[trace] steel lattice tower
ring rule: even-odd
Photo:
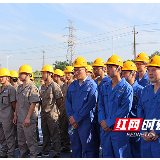
[[[73,20],[69,20],[70,26],[65,28],[69,28],[69,35],[66,35],[69,37],[67,43],[68,43],[68,47],[67,52],[66,59],[68,63],[73,64],[73,60],[74,61],[76,56],[75,49],[75,45],[74,38],[76,37],[73,32],[75,29],[73,26],[73,22],[75,22]]]

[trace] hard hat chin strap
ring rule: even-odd
[[[47,77],[44,81],[46,82],[48,80],[49,72],[47,73]]]
[[[0,83],[2,84],[5,84],[7,80],[7,76],[6,79],[4,83]]]
[[[110,76],[107,77],[111,79],[113,77],[120,67],[119,65],[118,67],[114,73]]]
[[[128,80],[132,75],[132,74],[136,72],[134,71],[133,70],[126,80],[127,82]]]
[[[151,82],[152,85],[156,85],[160,80],[160,79],[155,83],[153,83]]]
[[[96,77],[96,79],[100,78],[103,72],[104,72],[103,69],[100,75]]]
[[[21,81],[24,82],[25,81],[28,75],[28,74],[27,72],[25,79]]]

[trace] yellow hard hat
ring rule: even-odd
[[[131,61],[126,61],[123,66],[123,67],[122,71],[126,71],[124,70],[131,71],[137,71],[137,68],[135,64]]]
[[[153,67],[151,66],[156,67],[160,67],[160,56],[156,55],[154,57],[150,59],[149,64],[146,66],[150,67],[148,66]]]
[[[82,57],[78,57],[74,62],[73,67],[87,67],[87,61]]]
[[[88,72],[89,72],[93,73],[93,69],[92,66],[88,65],[87,64],[87,68]]]
[[[10,71],[10,73],[11,77],[15,77],[18,78],[18,73],[15,71],[14,70]]]
[[[92,67],[100,66],[105,67],[105,62],[102,58],[98,58],[93,62]]]
[[[3,76],[8,76],[9,78],[10,74],[10,71],[8,69],[4,68],[0,69],[0,77]]]
[[[54,70],[52,66],[50,65],[47,65],[43,66],[42,70],[40,72],[46,71],[49,72],[54,73]]]
[[[147,64],[149,62],[149,58],[147,54],[145,53],[140,53],[136,58],[134,61],[146,62]]]
[[[57,76],[62,76],[63,74],[62,75],[62,70],[58,69],[57,68],[54,72],[54,74],[59,75]]]
[[[123,67],[123,63],[122,59],[118,56],[116,55],[112,55],[107,61],[105,64],[105,65],[109,65],[109,64],[113,65],[117,65]]]
[[[19,73],[30,73],[31,74],[32,73],[32,69],[31,66],[27,65],[22,65],[19,69]]]
[[[69,66],[66,67],[64,72],[66,73],[70,72],[68,73],[72,72],[73,74],[74,68],[75,67]]]

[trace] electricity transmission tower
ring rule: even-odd
[[[68,46],[67,52],[66,59],[69,64],[73,64],[73,60],[74,61],[76,56],[75,49],[75,45],[74,38],[76,37],[73,32],[74,32],[75,28],[73,26],[73,22],[75,21],[71,20],[68,20],[70,25],[68,26],[70,27],[66,27],[64,28],[69,28],[69,35],[64,35],[67,36],[68,36],[68,42],[67,40]]]

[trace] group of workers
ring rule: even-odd
[[[26,156],[30,150],[30,157],[33,158],[44,156],[48,156],[52,142],[53,158],[60,158],[60,153],[72,151],[72,158],[99,158],[99,153],[100,145],[102,148],[102,158],[152,158],[156,158],[160,157],[160,131],[156,129],[156,125],[152,129],[141,130],[142,137],[128,137],[126,131],[113,131],[115,124],[117,118],[132,118],[155,119],[159,119],[160,115],[160,89],[160,56],[157,55],[150,59],[146,53],[140,53],[133,62],[128,60],[123,64],[122,60],[118,55],[113,55],[105,62],[102,58],[98,58],[93,62],[92,66],[87,65],[87,61],[83,57],[79,57],[74,61],[73,66],[66,66],[64,73],[59,69],[53,70],[52,65],[44,65],[41,71],[44,82],[39,91],[37,86],[31,80],[33,79],[32,68],[28,65],[22,65],[19,69],[18,73],[9,70],[5,68],[0,69],[0,82],[2,85],[0,88],[0,130],[1,158],[6,157],[13,158],[17,140],[20,153],[19,158],[27,157]],[[37,118],[36,108],[41,100],[41,124],[43,139],[42,150],[38,154]],[[22,83],[17,85],[18,78]]]

